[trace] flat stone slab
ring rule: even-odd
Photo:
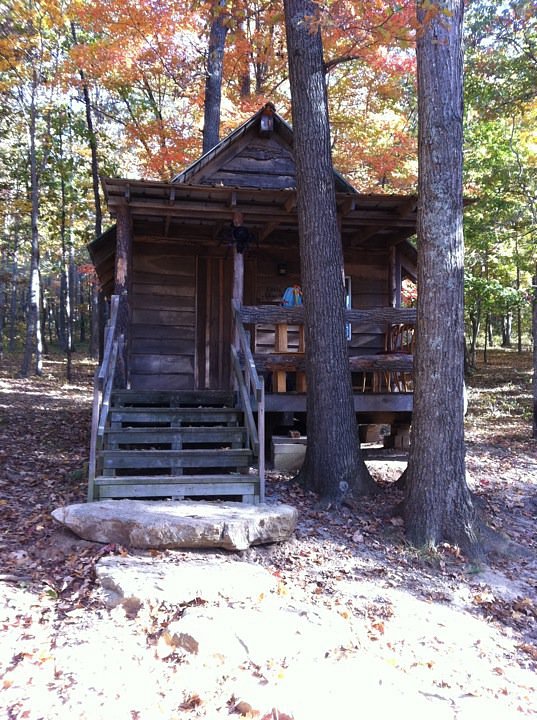
[[[85,540],[103,543],[115,543],[137,548],[173,549],[220,548],[231,550],[244,550],[253,545],[284,541],[294,532],[298,516],[297,510],[289,505],[249,505],[232,502],[172,501],[145,501],[124,499],[75,504],[55,509],[52,513],[54,519]]]
[[[180,620],[171,622],[167,627],[169,645],[189,655],[197,655],[202,662],[209,665],[219,661],[227,667],[240,665],[249,661],[259,666],[276,662],[290,664],[301,656],[320,661],[330,652],[346,647],[353,647],[356,641],[352,623],[335,612],[302,604],[299,608],[287,607],[262,600],[255,608],[214,607],[187,607]]]
[[[156,562],[153,558],[129,556],[106,556],[96,563],[96,574],[105,596],[105,602],[109,608],[122,604],[127,610],[135,611],[144,604],[157,605],[163,602],[185,605],[199,598],[212,603],[224,600],[229,602],[242,601],[257,602],[259,598],[267,595],[277,587],[277,580],[269,571],[260,566],[244,562],[236,561],[194,559],[187,562],[183,561],[177,564],[166,562]]]

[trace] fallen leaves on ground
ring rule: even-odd
[[[513,708],[522,715],[532,706],[516,673],[537,669],[535,554],[537,547],[537,452],[525,413],[529,387],[529,358],[511,353],[491,353],[493,362],[470,380],[470,412],[467,419],[468,471],[489,522],[534,556],[492,558],[488,568],[470,566],[458,549],[445,543],[433,552],[417,552],[404,541],[404,524],[397,510],[403,495],[393,484],[403,469],[389,459],[369,463],[383,493],[337,513],[318,510],[315,497],[278,472],[268,475],[268,499],[290,503],[299,509],[299,522],[294,541],[248,550],[237,558],[265,566],[277,580],[275,596],[300,607],[306,603],[335,612],[343,622],[358,621],[360,633],[356,640],[359,649],[408,679],[416,677],[441,698],[477,697],[513,699]],[[76,705],[71,715],[79,716],[86,692],[68,673],[55,671],[55,650],[59,636],[76,648],[76,629],[88,623],[103,640],[103,652],[113,652],[105,632],[121,632],[133,642],[142,637],[141,659],[160,679],[163,695],[187,672],[186,660],[166,638],[168,624],[181,618],[185,608],[170,603],[133,612],[105,610],[95,580],[95,564],[105,554],[129,555],[131,549],[87,543],[56,526],[49,513],[58,506],[85,500],[93,366],[79,361],[74,383],[65,385],[60,364],[50,361],[43,378],[18,379],[15,365],[5,364],[0,372],[0,551],[2,566],[0,585],[4,605],[0,625],[6,639],[1,648],[2,686],[11,718],[39,717],[34,694],[42,676],[44,692]],[[439,613],[452,611],[482,623],[483,631],[495,629],[505,641],[501,646],[476,638],[473,647],[488,663],[489,673],[474,678],[450,664],[456,651],[456,627],[446,626],[428,647],[420,634],[425,617],[410,628],[411,603],[406,610],[405,598],[415,598]],[[175,699],[175,713],[167,717],[210,717],[215,708],[265,720],[290,720],[294,715],[266,706],[259,710],[255,699],[217,699],[217,684],[229,681],[224,669],[217,679],[194,678],[190,689]],[[286,676],[293,668],[250,664],[241,671],[262,686]],[[494,389],[501,386],[509,372],[518,391],[496,405]],[[133,706],[130,717],[143,720],[154,717]],[[171,553],[152,552],[155,562],[170,561]],[[352,649],[342,648],[333,656],[345,658]],[[198,597],[193,605],[206,602]]]

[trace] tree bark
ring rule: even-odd
[[[405,516],[407,537],[416,546],[433,547],[444,540],[457,545],[469,556],[480,556],[481,550],[478,534],[479,524],[466,480],[463,414],[464,361],[463,272],[464,245],[462,227],[463,200],[462,189],[462,46],[463,0],[433,0],[432,5],[439,12],[419,29],[417,45],[419,128],[418,283],[417,334],[412,441],[408,466]],[[420,0],[417,4],[418,22],[424,23],[425,12]]]
[[[210,31],[206,73],[204,108],[203,147],[203,155],[218,144],[219,136],[221,105],[221,91],[223,68],[224,47],[228,28],[224,21],[226,0],[220,0],[217,4],[215,10],[215,16],[212,21]]]
[[[532,323],[531,323],[533,338],[533,421],[533,430],[532,437],[537,439],[537,264],[535,267],[535,274],[533,278],[533,302]]]
[[[95,211],[95,220],[94,227],[95,237],[99,237],[102,233],[102,207],[99,188],[99,167],[97,141],[97,136],[94,128],[90,93],[84,72],[80,67],[79,72],[82,84],[82,91],[84,100],[86,121],[91,157],[91,172]],[[100,314],[99,309],[100,296],[96,279],[92,286],[92,298],[91,331],[89,353],[91,358],[97,358],[99,351],[99,318]],[[72,21],[71,28],[73,43],[77,43],[76,25]]]
[[[297,205],[305,320],[307,395],[307,452],[299,479],[320,495],[321,504],[327,507],[341,503],[348,496],[357,496],[373,489],[374,484],[361,456],[356,419],[353,406],[352,387],[345,333],[345,304],[343,256],[337,218],[334,177],[331,154],[328,112],[321,36],[318,28],[313,27],[308,19],[317,16],[317,5],[309,0],[284,0],[297,178]]]
[[[19,274],[18,260],[19,240],[19,231],[20,219],[17,212],[14,219],[14,236],[13,257],[11,273],[11,285],[9,305],[9,328],[8,332],[9,336],[8,349],[12,353],[15,349],[15,342],[17,333],[16,329],[18,310],[18,298],[17,294]]]
[[[40,313],[41,297],[40,264],[39,233],[39,176],[37,166],[36,127],[37,110],[36,105],[36,94],[39,81],[38,72],[34,67],[33,72],[31,96],[29,112],[30,178],[31,206],[31,243],[29,295],[25,342],[20,374],[23,378],[29,375],[33,356],[35,361],[34,369],[35,375],[41,375],[43,371],[43,360],[42,333]]]

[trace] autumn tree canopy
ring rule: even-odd
[[[0,49],[2,228],[2,327],[9,347],[20,337],[25,311],[10,320],[8,308],[19,306],[30,279],[32,228],[38,241],[41,276],[60,277],[72,244],[72,261],[81,266],[87,262],[84,246],[98,228],[95,195],[97,173],[167,180],[201,153],[211,28],[216,18],[225,31],[222,73],[220,138],[270,100],[284,117],[291,120],[283,5],[265,0],[222,0],[215,15],[214,1],[72,0],[8,0],[1,5]],[[485,333],[503,335],[504,342],[528,342],[529,294],[535,244],[536,150],[533,128],[536,120],[535,2],[520,0],[499,4],[486,0],[473,0],[468,7],[466,27],[465,147],[465,196],[480,200],[466,209],[466,336],[472,349],[484,343]],[[417,170],[414,1],[332,1],[316,7],[310,23],[322,25],[333,162],[359,191],[406,192],[416,189]],[[39,290],[51,313],[56,300],[53,282]],[[36,204],[32,215],[31,157],[35,156]],[[35,133],[30,129],[34,113]]]

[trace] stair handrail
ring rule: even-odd
[[[250,446],[255,455],[257,455],[260,486],[260,502],[264,502],[265,496],[265,399],[264,380],[259,376],[251,350],[248,335],[240,317],[240,305],[233,301],[233,307],[235,323],[235,335],[237,347],[231,345],[231,352],[232,366],[236,380],[240,404],[244,412]],[[254,415],[255,410],[257,414],[257,427]]]
[[[116,370],[118,356],[123,347],[124,340],[123,335],[117,335],[117,323],[119,300],[119,296],[113,295],[110,302],[110,316],[105,329],[103,358],[100,366],[96,370],[94,378],[94,389],[92,411],[92,419],[90,443],[90,451],[88,471],[88,501],[94,500],[94,488],[97,471],[97,451],[101,447],[107,421]]]

